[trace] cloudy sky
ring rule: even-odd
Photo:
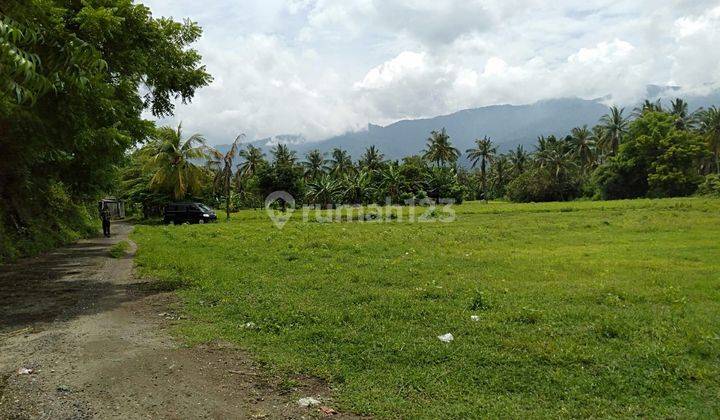
[[[167,123],[182,121],[187,130],[204,133],[213,144],[228,143],[241,131],[253,139],[282,134],[301,134],[312,140],[366,127],[369,122],[385,125],[400,119],[440,115],[467,108],[503,103],[522,104],[544,99],[573,96],[591,99],[611,95],[611,101],[623,104],[642,99],[647,84],[676,85],[697,93],[720,87],[720,0],[588,0],[547,2],[539,0],[141,0],[158,16],[193,19],[205,29],[197,47],[214,79],[212,85],[199,91],[191,105],[178,105],[176,116]]]

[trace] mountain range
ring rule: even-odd
[[[475,139],[488,136],[497,144],[500,152],[504,152],[519,145],[524,145],[530,152],[539,135],[566,136],[572,128],[585,125],[592,126],[609,110],[601,99],[587,100],[576,98],[562,98],[542,101],[527,105],[497,105],[463,110],[447,115],[421,119],[404,120],[385,126],[369,124],[366,130],[350,132],[323,140],[309,142],[300,135],[281,135],[252,142],[255,146],[262,148],[268,156],[271,148],[278,143],[289,144],[301,160],[312,148],[327,152],[337,147],[347,150],[355,160],[371,145],[375,145],[388,159],[395,160],[409,155],[421,153],[432,130],[446,129],[455,147],[463,152],[472,146]],[[711,105],[720,105],[720,89],[704,96],[683,97],[688,101],[690,110]],[[652,86],[648,88],[649,97],[662,97],[666,105],[676,88],[661,88]],[[624,115],[629,116],[633,110],[631,106],[625,109]],[[228,146],[217,146],[220,151],[226,150]]]

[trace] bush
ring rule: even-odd
[[[96,203],[77,203],[70,197],[63,183],[51,181],[45,187],[26,192],[26,199],[19,203],[0,203],[0,262],[11,261],[19,257],[34,255],[60,245],[73,242],[81,238],[96,235],[99,224],[96,208]]]
[[[595,191],[595,198],[605,200],[635,198],[645,196],[648,190],[647,176],[645,170],[639,167],[632,162],[626,161],[619,161],[612,159],[605,164],[597,168],[593,173],[591,180],[592,187]]]
[[[566,178],[555,179],[552,174],[541,168],[535,168],[521,174],[508,184],[507,189],[507,196],[511,201],[518,202],[535,202],[562,201],[575,198],[579,192],[579,187],[576,182]]]
[[[130,244],[126,241],[121,241],[110,248],[109,253],[112,258],[120,258],[124,256],[130,249]]]
[[[703,183],[698,187],[697,194],[707,196],[720,197],[720,175],[716,174],[711,174],[706,176]]]

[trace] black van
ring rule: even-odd
[[[164,211],[164,223],[167,224],[172,223],[177,224],[190,223],[192,224],[213,222],[217,220],[217,216],[213,210],[201,203],[170,203],[165,206]]]

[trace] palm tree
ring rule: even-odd
[[[445,166],[446,163],[452,163],[456,161],[460,155],[460,151],[452,146],[449,135],[446,132],[444,127],[440,132],[435,131],[431,131],[431,135],[427,140],[426,149],[424,152],[423,158],[440,166]]]
[[[366,204],[373,192],[372,178],[370,172],[367,170],[361,170],[357,175],[353,176],[346,174],[344,178],[343,183],[345,188],[344,193],[344,198],[349,202],[356,204]]]
[[[230,220],[230,196],[233,173],[233,161],[238,152],[239,144],[244,135],[242,134],[237,136],[230,148],[224,155],[215,148],[209,149],[211,157],[214,162],[220,163],[219,170],[215,173],[214,186],[215,191],[222,191],[225,197],[226,211],[227,220]]]
[[[568,175],[572,169],[578,166],[572,157],[572,151],[564,151],[559,143],[536,154],[536,161],[540,168],[547,169],[553,176],[556,182],[560,181],[562,177]]]
[[[399,196],[402,191],[405,184],[405,179],[397,165],[393,164],[387,166],[381,174],[381,184],[384,190],[388,195],[392,202],[397,202]]]
[[[694,115],[688,112],[688,104],[683,99],[677,98],[671,102],[671,108],[670,113],[675,119],[674,124],[676,129],[681,130],[687,130],[692,129],[695,123],[695,119]]]
[[[633,113],[634,117],[640,117],[647,113],[652,112],[664,112],[660,99],[658,99],[654,102],[650,101],[651,100],[646,99],[641,106],[634,108]]]
[[[329,168],[330,172],[336,175],[340,176],[354,171],[354,167],[352,162],[352,158],[347,151],[339,148],[335,148],[331,153],[331,157],[329,161],[330,164]]]
[[[207,159],[208,155],[204,137],[200,134],[194,134],[188,138],[183,140],[181,123],[176,129],[169,127],[161,127],[157,129],[155,138],[146,150],[149,156],[146,169],[155,172],[150,181],[150,188],[157,191],[162,190],[169,191],[174,199],[178,200],[182,199],[189,193],[200,192],[200,180],[203,175],[202,169],[193,163],[193,159]]]
[[[700,117],[701,123],[700,128],[705,137],[709,147],[714,157],[715,165],[717,174],[720,174],[720,108],[713,106],[701,112]]]
[[[297,159],[296,152],[289,149],[288,145],[284,144],[278,143],[275,147],[270,150],[274,157],[275,164],[279,166],[293,166]]]
[[[535,147],[535,152],[541,152],[546,149],[548,148],[548,141],[545,136],[541,135],[537,137],[537,143]]]
[[[589,139],[594,144],[595,148],[595,154],[596,164],[600,164],[604,161],[601,146],[606,136],[604,127],[601,125],[596,125],[592,128]]]
[[[306,160],[301,164],[304,168],[305,172],[305,179],[314,179],[324,173],[324,168],[327,161],[324,156],[318,149],[315,149],[306,154]]]
[[[373,144],[370,147],[366,149],[359,162],[359,166],[367,169],[371,171],[375,171],[379,170],[383,166],[384,156]]]
[[[340,182],[328,174],[324,174],[313,180],[307,184],[307,191],[306,195],[309,201],[315,204],[321,203],[323,208],[328,208],[338,197],[342,191],[342,186]]]
[[[500,157],[496,158],[490,169],[490,179],[492,183],[492,187],[496,197],[502,197],[505,193],[505,188],[508,182],[511,168],[509,157],[501,154]]]
[[[495,146],[493,146],[492,141],[486,136],[482,139],[475,139],[476,148],[471,148],[466,151],[468,159],[470,160],[473,168],[474,168],[479,160],[481,164],[480,166],[482,184],[483,198],[487,204],[487,190],[486,167],[487,164],[493,161],[497,150]]]
[[[604,149],[610,152],[611,155],[616,155],[619,145],[621,144],[623,135],[627,132],[628,120],[623,117],[624,108],[619,109],[615,106],[612,106],[609,113],[603,116],[600,121],[605,133],[600,146]]]
[[[528,162],[528,153],[524,149],[523,145],[518,145],[516,149],[510,153],[509,159],[512,167],[513,176],[518,176],[525,172]]]
[[[581,163],[584,171],[585,170],[592,168],[595,162],[594,151],[594,142],[592,139],[592,134],[585,124],[583,127],[576,127],[571,130],[571,139],[572,149],[575,155]]]
[[[237,166],[238,172],[237,172],[240,177],[245,179],[254,175],[261,164],[264,161],[265,155],[260,148],[249,144],[246,149],[240,150],[239,155],[245,161]]]

